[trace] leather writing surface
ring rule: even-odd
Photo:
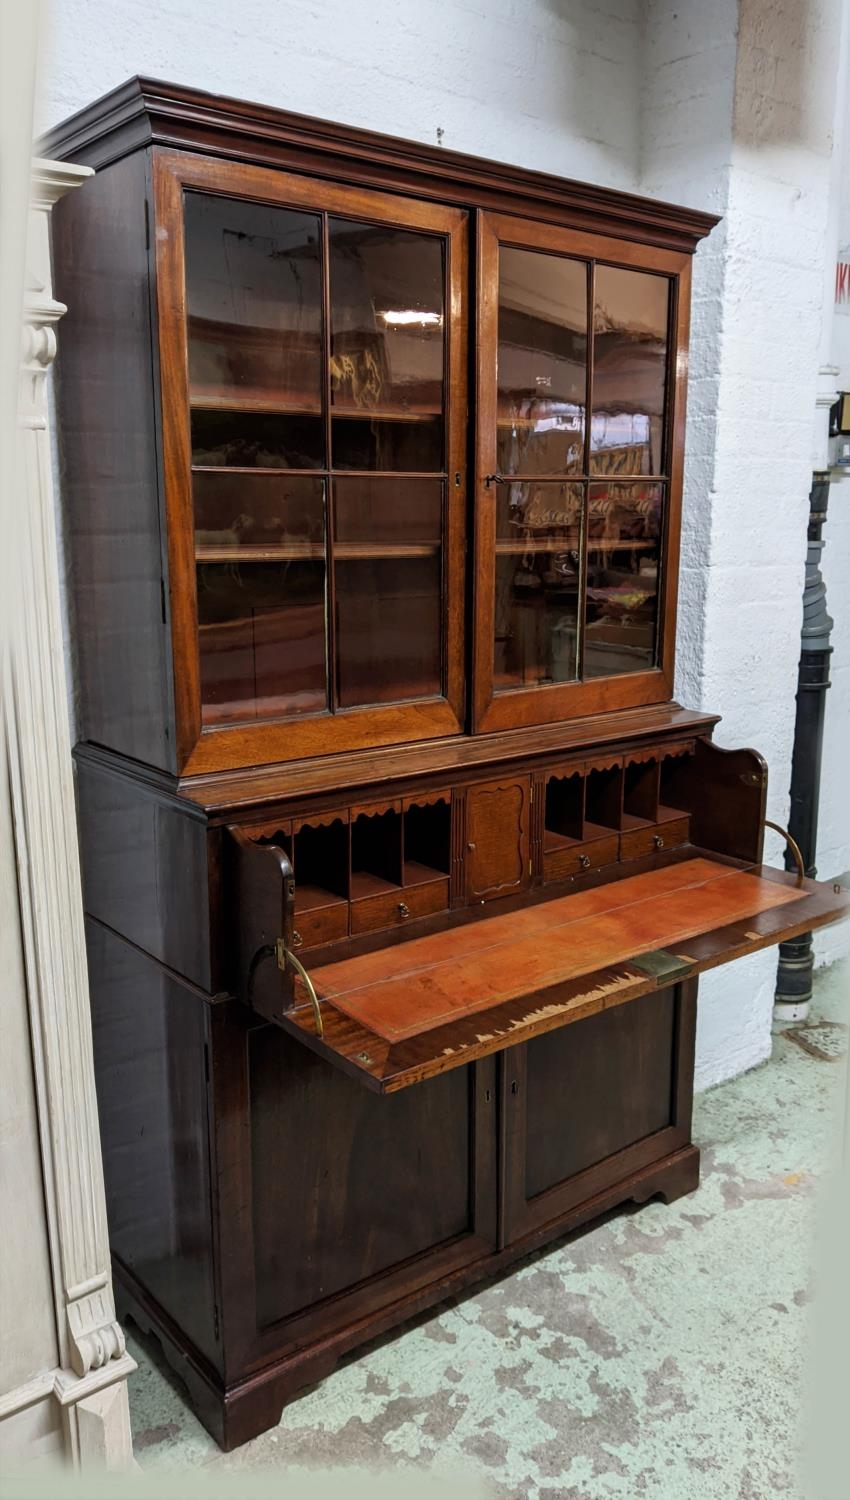
[[[312,974],[319,996],[391,1042],[399,1041],[455,1019],[658,948],[674,947],[685,956],[687,939],[799,899],[798,890],[708,859],[696,858],[678,864],[450,931],[318,969]]]

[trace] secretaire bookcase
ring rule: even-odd
[[[692,252],[715,221],[706,214],[138,78],[73,117],[43,144],[44,152],[93,165],[97,173],[54,210],[56,286],[67,306],[57,390],[81,699],[77,769],[96,1061],[115,1276],[124,1311],[156,1334],[212,1433],[230,1447],[277,1421],[283,1402],[355,1346],[622,1201],[675,1196],[697,1185],[698,1154],[689,1137],[698,972],[840,916],[845,893],[761,865],[767,769],[756,752],[714,747],[715,718],[672,702]]]

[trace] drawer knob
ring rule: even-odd
[[[299,931],[293,929],[292,936],[292,947],[300,947],[304,941]]]
[[[654,847],[659,850],[664,847],[664,839],[662,835],[656,834],[653,838]]]
[[[405,902],[400,902],[398,905],[398,913],[401,918],[406,918],[410,916],[410,909]]]
[[[579,856],[579,864],[582,869],[586,869],[590,867],[591,861],[590,856],[584,853]]]
[[[476,847],[476,843],[471,841],[467,843],[467,849],[470,851],[475,851]]]

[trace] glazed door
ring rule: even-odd
[[[475,725],[489,731],[664,700],[671,697],[690,265],[689,257],[482,212],[478,240],[478,397],[476,494]]]
[[[292,177],[274,171],[165,152],[155,154],[157,282],[161,357],[164,375],[163,425],[175,694],[182,769],[203,771],[457,733],[462,716],[465,395],[464,304],[466,215],[459,210]]]

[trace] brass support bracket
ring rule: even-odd
[[[765,819],[764,827],[769,828],[778,833],[785,841],[793,856],[797,867],[798,877],[798,885],[802,885],[805,878],[805,864],[801,850],[797,842],[787,830],[773,821]]]
[[[300,960],[287,946],[283,938],[278,938],[275,943],[275,954],[278,967],[283,973],[289,967],[294,970],[303,983],[307,991],[314,1017],[318,1037],[323,1038],[323,1024],[318,997],[310,975]]]

